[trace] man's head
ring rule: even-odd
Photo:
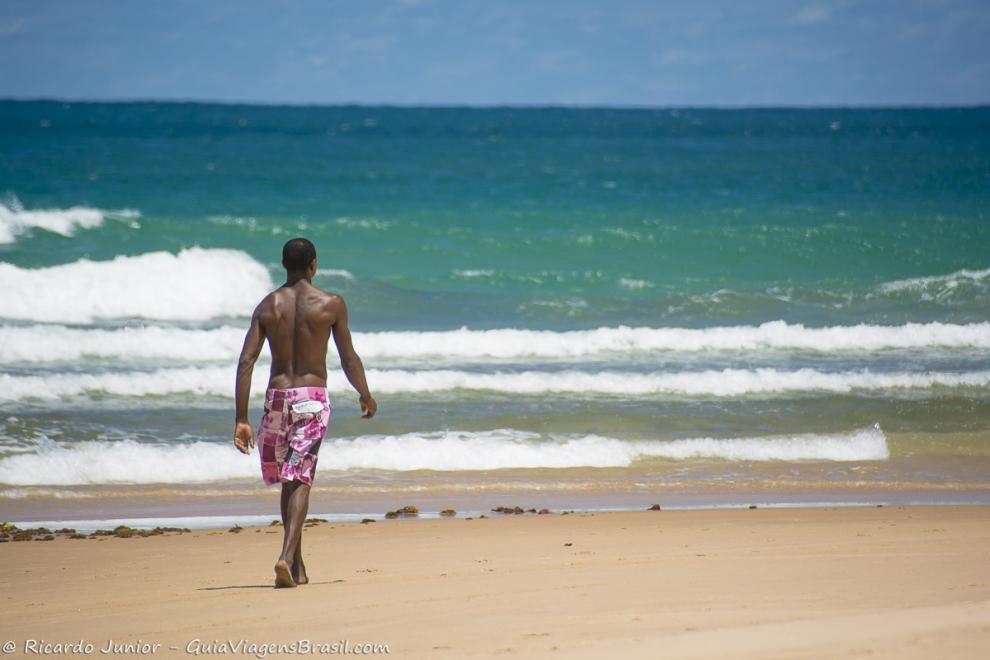
[[[311,277],[315,274],[317,257],[315,247],[312,242],[302,237],[289,240],[283,247],[282,264],[288,273],[297,274],[305,274]]]

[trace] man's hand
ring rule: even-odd
[[[249,454],[250,448],[255,447],[255,442],[252,425],[246,422],[237,422],[235,428],[233,440],[236,448],[244,454]]]
[[[368,396],[360,398],[360,404],[362,413],[361,417],[365,419],[371,419],[377,413],[377,403],[369,394]]]

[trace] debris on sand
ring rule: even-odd
[[[42,527],[24,529],[20,529],[13,525],[5,524],[4,529],[9,530],[13,533],[4,532],[2,535],[2,540],[7,541],[14,541],[18,542],[22,541],[41,540],[54,540],[55,537],[50,529]]]
[[[389,519],[393,519],[401,517],[416,517],[419,515],[419,511],[417,507],[411,505],[407,505],[398,509],[386,513],[385,517]]]
[[[367,524],[376,522],[374,519],[370,518],[364,518],[360,521],[362,525],[363,524]]]
[[[163,535],[167,533],[175,533],[182,534],[191,532],[190,528],[168,527],[156,527],[152,529],[137,529],[122,525],[110,530],[98,529],[88,535],[78,534],[73,534],[68,538],[89,538],[113,536],[120,538],[149,537]]]
[[[236,525],[232,527],[227,531],[230,533],[239,533],[244,530],[241,526],[234,524]]]
[[[524,509],[518,506],[512,507],[502,506],[494,508],[490,511],[503,514],[521,514],[525,513]]]
[[[171,532],[180,534],[185,533],[191,533],[191,530],[189,528],[167,527],[155,527],[154,529],[149,531],[151,532],[146,535],[158,535]]]
[[[445,509],[441,511],[440,512],[440,516],[445,517],[452,517],[456,516],[456,510],[452,509]]]

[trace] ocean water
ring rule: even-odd
[[[478,507],[535,500],[587,506],[623,502],[990,501],[990,108],[944,109],[658,110],[236,106],[203,104],[0,102],[0,519],[104,517],[125,499],[132,518],[169,511],[182,516],[206,501],[211,515],[246,513],[235,497],[261,491],[257,456],[244,457],[230,448],[234,364],[253,305],[281,281],[280,248],[286,239],[303,234],[316,243],[321,261],[315,284],[342,293],[381,413],[371,422],[360,420],[355,396],[335,367],[329,381],[335,415],[319,461],[316,499],[344,514],[369,511],[369,501],[470,501]],[[264,354],[253,383],[252,418],[257,423],[269,362]]]

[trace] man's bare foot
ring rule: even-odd
[[[309,582],[305,567],[305,566],[300,559],[298,562],[294,562],[292,569],[292,577],[297,585],[304,585]]]
[[[275,588],[289,588],[296,587],[296,582],[292,579],[291,570],[288,564],[283,560],[278,560],[274,567],[275,575]]]

